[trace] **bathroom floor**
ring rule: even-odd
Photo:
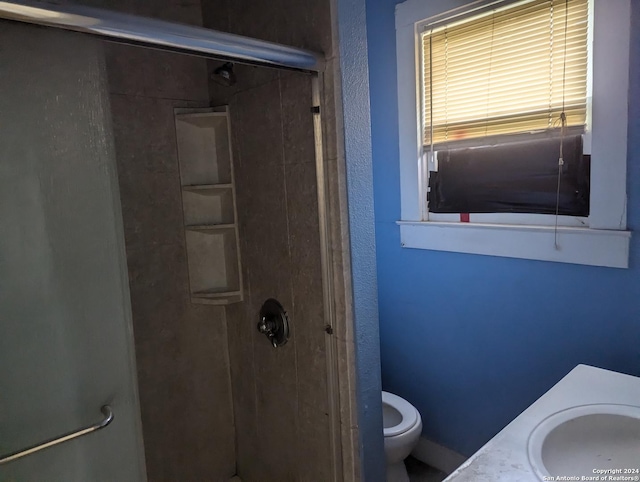
[[[408,457],[405,461],[410,482],[442,482],[447,476],[447,474],[427,465],[412,457]]]

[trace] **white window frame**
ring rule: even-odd
[[[591,144],[590,213],[583,227],[559,225],[557,229],[548,223],[550,216],[526,215],[498,217],[471,215],[473,222],[469,223],[430,220],[425,208],[427,167],[423,160],[420,103],[421,74],[419,25],[428,19],[448,18],[476,8],[499,2],[495,0],[408,0],[396,6],[396,31],[401,199],[400,235],[404,247],[510,257],[622,268],[628,268],[630,233],[626,228],[627,202],[626,176],[627,172],[627,128],[629,80],[630,0],[592,0],[593,36],[592,103],[587,135]],[[516,221],[526,219],[522,224],[507,224],[496,220],[510,217]]]

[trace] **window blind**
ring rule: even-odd
[[[542,131],[561,127],[560,116],[564,109],[567,126],[584,126],[586,119],[587,67],[588,0],[528,0],[490,11],[483,14],[425,31],[422,35],[423,81],[423,136],[425,145],[436,145],[461,140],[508,134]]]

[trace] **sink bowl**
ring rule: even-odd
[[[540,422],[530,434],[528,442],[528,453],[530,464],[539,477],[576,476],[595,476],[594,470],[638,468],[640,449],[640,407],[627,405],[609,404],[595,404],[578,406],[557,412]]]

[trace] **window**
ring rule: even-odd
[[[626,141],[630,0],[519,0],[467,2],[452,0],[409,0],[396,8],[402,218],[399,222],[403,246],[410,247],[627,268],[630,233],[626,231]],[[561,151],[563,162],[558,166]]]
[[[466,18],[420,25],[423,151],[428,160],[427,211],[431,220],[455,221],[454,217],[438,215],[444,213],[458,213],[459,219],[469,219],[469,213],[511,213],[558,214],[584,217],[589,215],[589,156],[583,156],[581,136],[586,126],[588,54],[588,0],[525,0],[488,9]],[[520,217],[519,222],[538,224],[535,220]],[[493,216],[496,222],[509,222],[509,218]],[[559,224],[570,224],[572,220],[563,218]],[[558,166],[561,149],[562,166]]]

